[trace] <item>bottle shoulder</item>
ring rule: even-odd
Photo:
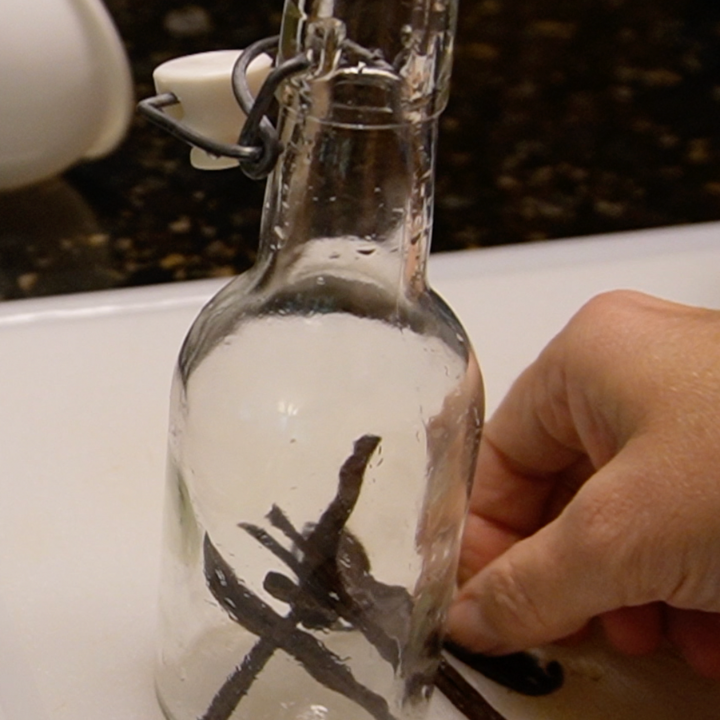
[[[341,314],[360,321],[378,322],[396,331],[439,340],[458,356],[467,357],[472,351],[467,334],[453,311],[437,293],[425,286],[410,293],[377,281],[376,277],[360,273],[355,274],[345,273],[335,274],[322,270],[305,273],[290,282],[277,283],[266,277],[261,268],[256,268],[234,279],[206,304],[192,325],[184,341],[179,360],[180,374],[186,378],[201,361],[217,347],[240,332],[245,325],[274,319],[311,318],[320,323],[324,316]]]

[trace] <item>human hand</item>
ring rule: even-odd
[[[682,306],[624,290],[591,299],[519,378],[485,428],[460,562],[461,587],[449,617],[450,635],[471,649],[500,655],[568,637],[582,630],[591,618],[598,617],[610,642],[627,653],[649,653],[667,637],[700,674],[720,678],[720,312]]]

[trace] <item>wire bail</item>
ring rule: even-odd
[[[138,102],[138,111],[151,121],[175,137],[216,157],[227,157],[237,160],[243,172],[252,179],[259,180],[266,178],[273,169],[282,150],[277,131],[267,116],[278,87],[288,78],[310,67],[309,59],[301,55],[286,61],[271,70],[256,97],[252,95],[247,80],[248,69],[253,60],[265,53],[275,56],[279,45],[279,36],[274,36],[254,43],[242,52],[232,70],[232,88],[234,96],[247,118],[236,144],[217,142],[197,132],[164,112],[164,108],[180,104],[179,98],[173,93],[164,93]]]

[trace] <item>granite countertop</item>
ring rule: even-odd
[[[442,120],[433,251],[443,251],[720,219],[720,4],[714,0],[462,0],[451,103]],[[109,157],[72,168],[64,176],[24,190],[0,194],[0,298],[8,299],[230,275],[248,269],[256,251],[263,187],[237,171],[201,172],[190,167],[185,146],[136,116],[127,139]],[[171,57],[214,49],[241,47],[278,31],[283,0],[199,0],[195,4],[168,0],[106,0],[131,58],[138,99],[153,95],[152,68]]]

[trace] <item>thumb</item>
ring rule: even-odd
[[[481,570],[461,588],[450,610],[447,630],[456,641],[473,650],[493,654],[505,654],[564,638],[582,629],[592,617],[620,607],[644,603],[646,591],[636,570],[638,557],[632,550],[634,533],[629,531],[626,513],[603,492],[597,491],[604,469],[596,477],[596,482],[585,486],[558,517],[531,536],[519,541]]]
[[[602,596],[610,594],[612,586],[599,580],[597,570],[589,566],[579,573],[577,561],[571,557],[565,557],[555,549],[563,546],[563,520],[559,518],[529,538],[519,542],[480,571],[461,588],[450,610],[448,618],[448,632],[453,639],[472,651],[501,655],[541,645],[570,635],[580,630],[590,618],[619,605],[615,598]]]

